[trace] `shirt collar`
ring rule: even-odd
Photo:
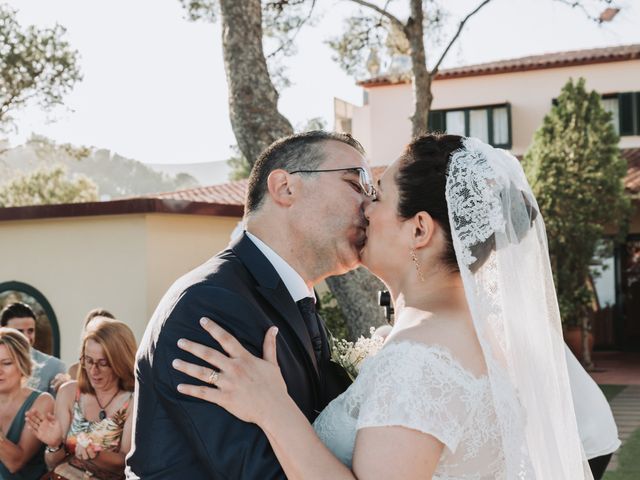
[[[306,297],[310,297],[315,299],[313,289],[309,289],[300,274],[295,270],[280,256],[270,247],[247,230],[246,233],[249,238],[270,262],[282,280],[294,301],[294,303]]]

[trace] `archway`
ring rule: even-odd
[[[60,353],[60,338],[59,327],[56,315],[46,297],[38,290],[34,287],[25,283],[14,281],[0,283],[0,310],[8,304],[18,301],[25,303],[31,307],[36,315],[36,339],[34,348],[48,354],[59,357]]]

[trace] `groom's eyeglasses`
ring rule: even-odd
[[[328,169],[308,170],[298,170],[290,172],[290,174],[303,173],[315,173],[330,172],[349,171],[358,172],[359,176],[358,184],[362,193],[366,196],[375,199],[377,194],[372,177],[364,167],[349,167],[347,168]]]

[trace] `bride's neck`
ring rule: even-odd
[[[391,293],[394,300],[394,306],[396,318],[406,309],[414,309],[426,312],[436,313],[451,312],[463,312],[469,310],[465,295],[462,280],[459,274],[441,273],[425,278],[423,282],[410,279],[394,288],[390,286]]]

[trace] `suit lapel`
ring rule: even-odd
[[[281,281],[280,287],[275,290],[259,286],[258,290],[269,303],[278,311],[295,333],[297,338],[303,345],[308,357],[312,362],[314,370],[318,375],[318,367],[313,348],[309,335],[297,305],[293,301],[286,288]]]
[[[308,332],[298,308],[273,266],[245,233],[239,239],[230,245],[231,250],[237,255],[258,282],[257,290],[274,308],[291,328],[302,345],[317,379],[319,374],[318,367],[313,348]]]

